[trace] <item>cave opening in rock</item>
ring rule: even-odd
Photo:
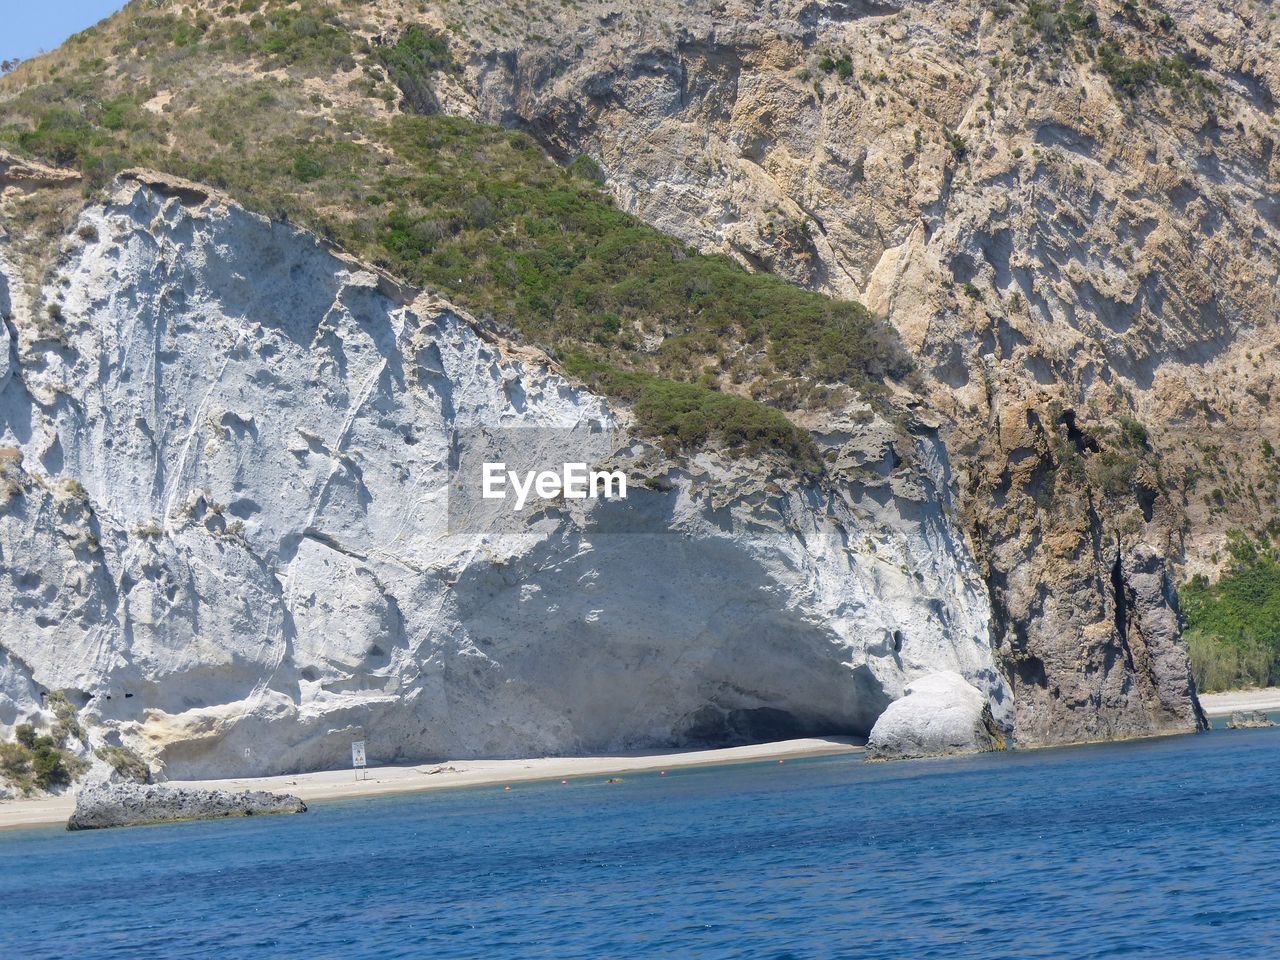
[[[767,707],[725,709],[714,704],[707,704],[694,714],[681,739],[683,745],[709,748],[764,743],[819,736],[847,736],[864,740],[870,731],[846,729],[841,725],[816,718],[804,718],[785,710]]]
[[[1138,483],[1135,488],[1137,500],[1145,522],[1151,522],[1154,512],[1154,508],[1157,496],[1157,491],[1146,484]]]
[[[1078,426],[1075,411],[1067,410],[1061,416],[1059,422],[1066,428],[1069,441],[1074,445],[1078,453],[1091,452],[1099,452],[1099,446],[1096,440]]]

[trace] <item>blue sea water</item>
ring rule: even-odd
[[[534,784],[316,804],[304,815],[74,833],[49,828],[0,834],[0,958],[216,958],[228,960],[339,958],[613,957],[874,958],[1280,958],[1280,736],[1279,729],[1229,732],[1120,744],[884,765],[843,757],[628,776],[618,785],[598,777]]]

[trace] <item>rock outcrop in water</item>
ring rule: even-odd
[[[246,791],[234,793],[220,790],[195,790],[129,783],[116,783],[89,787],[78,793],[75,811],[67,822],[67,830],[82,830],[183,821],[248,816],[304,813],[307,809],[305,803],[293,796],[275,794],[265,791]]]
[[[625,420],[603,400],[561,378],[542,355],[484,340],[462,313],[344,258],[304,231],[250,214],[215,196],[149,176],[121,183],[111,201],[85,210],[43,288],[27,296],[18,262],[0,259],[0,290],[7,291],[0,345],[0,444],[5,485],[0,510],[0,723],[32,714],[42,687],[68,691],[94,737],[132,747],[167,779],[266,774],[343,765],[356,738],[380,761],[589,752],[669,744],[721,744],[837,731],[862,736],[914,677],[953,669],[983,691],[1000,723],[1010,723],[1012,705],[990,644],[991,609],[963,535],[952,523],[947,455],[933,428],[917,423],[908,433],[869,414],[828,424],[829,478],[777,482],[765,462],[728,461],[710,453],[677,462],[626,438]],[[477,430],[617,430],[617,456],[640,478],[627,500],[544,510],[517,532],[450,517],[449,488],[459,437]],[[43,319],[58,313],[56,336]]]
[[[1227,729],[1246,729],[1265,728],[1276,726],[1275,722],[1270,719],[1266,711],[1260,710],[1252,711],[1233,711],[1226,724]]]
[[[956,672],[942,672],[918,678],[907,685],[905,696],[891,704],[876,722],[868,741],[868,759],[902,759],[1006,750],[1006,737],[994,720],[986,697]]]

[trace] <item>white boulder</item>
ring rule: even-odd
[[[922,676],[906,685],[906,695],[890,704],[873,727],[867,744],[869,759],[899,759],[1003,750],[1006,746],[1004,733],[992,717],[988,697],[974,687],[958,672],[946,671]]]

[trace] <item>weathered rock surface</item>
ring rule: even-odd
[[[485,341],[451,305],[404,291],[292,226],[268,222],[210,194],[168,188],[153,177],[124,183],[69,231],[52,277],[32,296],[0,244],[0,290],[8,290],[0,346],[0,491],[0,726],[37,712],[40,689],[67,689],[95,738],[133,748],[167,779],[268,774],[345,765],[351,739],[365,739],[376,761],[590,752],[660,745],[740,742],[824,732],[863,736],[915,676],[952,669],[984,691],[999,722],[1011,723],[1012,703],[992,652],[987,592],[952,513],[950,467],[936,430],[919,424],[907,432],[868,415],[829,418],[819,439],[833,452],[831,480],[778,482],[763,465],[703,456],[677,463],[634,446],[606,402],[564,380],[537,354]],[[450,468],[459,435],[498,428],[616,430],[630,469],[655,477],[624,500],[541,512],[519,533],[481,525],[450,529]]]
[[[75,172],[50,166],[19,157],[5,150],[0,150],[0,194],[10,190],[27,191],[50,186],[62,186],[75,183],[80,180],[80,175]]]
[[[1185,574],[1214,569],[1230,526],[1260,528],[1276,516],[1280,471],[1262,439],[1280,430],[1276,404],[1277,290],[1280,262],[1274,93],[1280,86],[1277,27],[1243,2],[1163,4],[1170,21],[1113,0],[1082,5],[1097,17],[1098,38],[1073,37],[1046,7],[1033,19],[1025,5],[926,0],[886,3],[623,2],[598,0],[546,16],[462,17],[444,2],[440,22],[459,26],[468,100],[455,95],[445,108],[524,128],[560,157],[592,156],[621,204],[666,231],[807,286],[859,299],[894,323],[929,375],[930,403],[943,414],[960,490],[959,508],[990,592],[1000,657],[1015,689],[1017,740],[1037,744],[1192,730],[1201,723],[1177,634],[1171,568],[1187,554]],[[1150,80],[1129,93],[1112,86],[1096,52],[1103,41],[1133,62],[1194,64],[1204,79],[1176,90]],[[1147,423],[1147,439],[1128,448],[1114,441],[1121,416]]]
[[[902,759],[1006,750],[1006,736],[993,719],[987,698],[956,672],[942,672],[919,677],[907,685],[905,696],[891,704],[876,722],[868,741],[868,759]]]
[[[1266,711],[1260,710],[1252,711],[1233,711],[1226,725],[1228,729],[1245,729],[1264,728],[1276,726],[1275,722],[1270,719]]]
[[[248,816],[304,813],[308,808],[296,797],[261,791],[230,792],[218,790],[196,790],[130,783],[113,783],[84,788],[77,796],[76,809],[67,822],[67,830],[81,830],[182,821]]]

